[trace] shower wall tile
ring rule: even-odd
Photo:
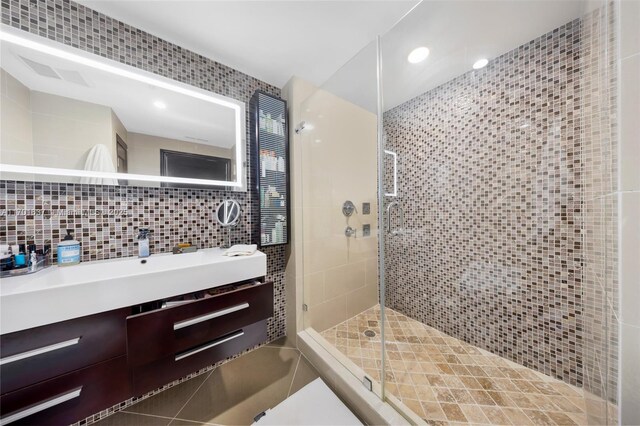
[[[620,244],[622,256],[621,261],[623,265],[621,279],[625,284],[622,290],[622,304],[619,319],[624,323],[635,327],[640,328],[640,311],[638,307],[640,299],[640,262],[638,262],[638,253],[640,249],[640,191],[638,192],[622,193],[618,196],[620,197],[621,227]]]
[[[377,265],[378,240],[377,235],[376,168],[371,166],[376,165],[376,115],[323,89],[318,89],[303,102],[300,120],[314,124],[301,133],[302,197],[301,213],[303,237],[304,302],[308,308],[308,313],[305,317],[305,327],[312,327],[318,331],[322,331],[352,317],[378,303],[378,287],[377,276],[370,273]],[[342,213],[343,203],[349,199],[355,204],[356,210],[349,218]],[[344,235],[348,225],[357,231],[351,238]],[[364,225],[370,225],[371,235],[363,236]],[[370,203],[370,210],[366,215],[362,207],[363,203]]]
[[[117,258],[138,255],[134,237],[138,227],[145,226],[151,229],[151,253],[168,253],[177,242],[189,241],[203,248],[219,246],[228,236],[215,221],[213,212],[222,199],[235,198],[242,204],[243,214],[241,222],[232,232],[232,242],[249,242],[257,222],[258,196],[254,190],[245,193],[219,190],[130,187],[9,181],[0,181],[0,242],[21,243],[32,237],[39,246],[49,239],[55,248],[67,229],[74,229],[82,245],[82,261]],[[254,91],[259,89],[280,97],[280,89],[248,75],[68,0],[1,0],[2,23],[52,40],[166,77],[245,102],[248,122],[248,102]],[[269,340],[285,335],[285,291],[284,287],[285,245],[262,249],[268,256],[268,278],[274,281],[274,316],[269,322],[268,331]],[[253,188],[250,170],[247,165],[249,188]]]
[[[621,147],[620,151],[621,155],[620,161],[621,173],[620,191],[640,191],[640,173],[638,170],[638,164],[640,164],[640,131],[637,121],[637,117],[640,117],[640,77],[640,50],[637,54],[621,61],[621,85],[625,88],[621,92]]]
[[[640,29],[638,26],[638,22],[640,22],[640,3],[636,0],[620,0],[620,25],[621,29],[620,36],[620,58],[624,60],[624,59],[636,54],[640,53]]]
[[[622,370],[624,373],[621,377],[621,398],[620,405],[622,406],[621,417],[621,424],[626,425],[631,425],[640,424],[640,364],[638,361],[640,358],[640,327],[622,323],[621,337],[623,342],[621,357]]]
[[[615,101],[611,90],[613,53],[603,57],[608,26],[602,24],[603,17],[596,14],[575,20],[493,60],[484,69],[471,71],[386,112],[383,119],[388,148],[398,154],[398,198],[405,210],[405,232],[385,239],[386,299],[388,306],[465,341],[572,384],[585,385],[585,370],[597,371],[598,379],[591,377],[591,393],[605,394],[603,381],[611,355],[607,330],[607,294],[615,288],[615,243],[608,214],[613,205],[602,197],[615,189],[615,135],[611,112]],[[585,328],[599,335],[585,336]],[[396,200],[386,196],[386,203]]]

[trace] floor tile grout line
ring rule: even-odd
[[[163,418],[161,419],[173,420],[173,418],[164,416],[150,414],[134,412],[129,411],[125,410],[120,410],[119,412],[121,413],[123,413],[135,415],[150,417]],[[118,412],[117,412],[115,413],[112,414],[117,414]]]
[[[188,422],[193,423],[197,425],[216,426],[225,426],[225,425],[217,423],[205,422],[196,421],[182,418],[178,417],[177,417],[173,419],[172,418],[172,422],[176,420]],[[171,423],[168,425],[166,426],[169,426]]]
[[[292,376],[291,382],[288,390],[287,397],[288,398],[291,394],[291,390],[293,386],[298,369],[300,363],[301,353],[298,353],[298,359],[296,365],[296,367]]]
[[[196,389],[188,399],[181,407],[176,413],[173,417],[171,423],[175,420],[176,420],[178,415],[185,407],[191,400],[193,397],[200,389],[209,378],[212,374],[218,367],[213,369],[212,369],[202,382]],[[180,419],[183,420],[188,420],[186,419]]]

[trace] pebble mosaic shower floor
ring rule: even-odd
[[[600,413],[603,402],[580,389],[452,337],[397,312],[387,308],[385,332],[387,362],[385,388],[429,424],[570,425],[604,424],[606,420],[595,417],[593,413]],[[380,336],[380,307],[376,306],[320,334],[375,380],[380,380],[381,353]]]

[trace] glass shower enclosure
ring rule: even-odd
[[[615,327],[616,269],[615,201],[607,195],[616,189],[616,39],[617,3],[611,2],[481,1],[424,1],[416,5],[400,22],[357,54],[299,106],[302,119],[302,200],[305,327],[359,379],[371,378],[374,392],[413,421],[479,423],[605,424],[616,423],[617,331]]]

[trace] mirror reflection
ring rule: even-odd
[[[114,72],[107,61],[105,67],[89,63],[97,58],[92,56],[88,63],[53,54],[2,41],[1,61],[2,129],[0,151],[3,179],[36,180],[93,184],[192,187],[199,183],[209,186],[242,186],[242,166],[244,162],[244,103],[176,83],[174,88]],[[147,74],[161,83],[169,80]],[[196,96],[183,93],[192,90]]]

